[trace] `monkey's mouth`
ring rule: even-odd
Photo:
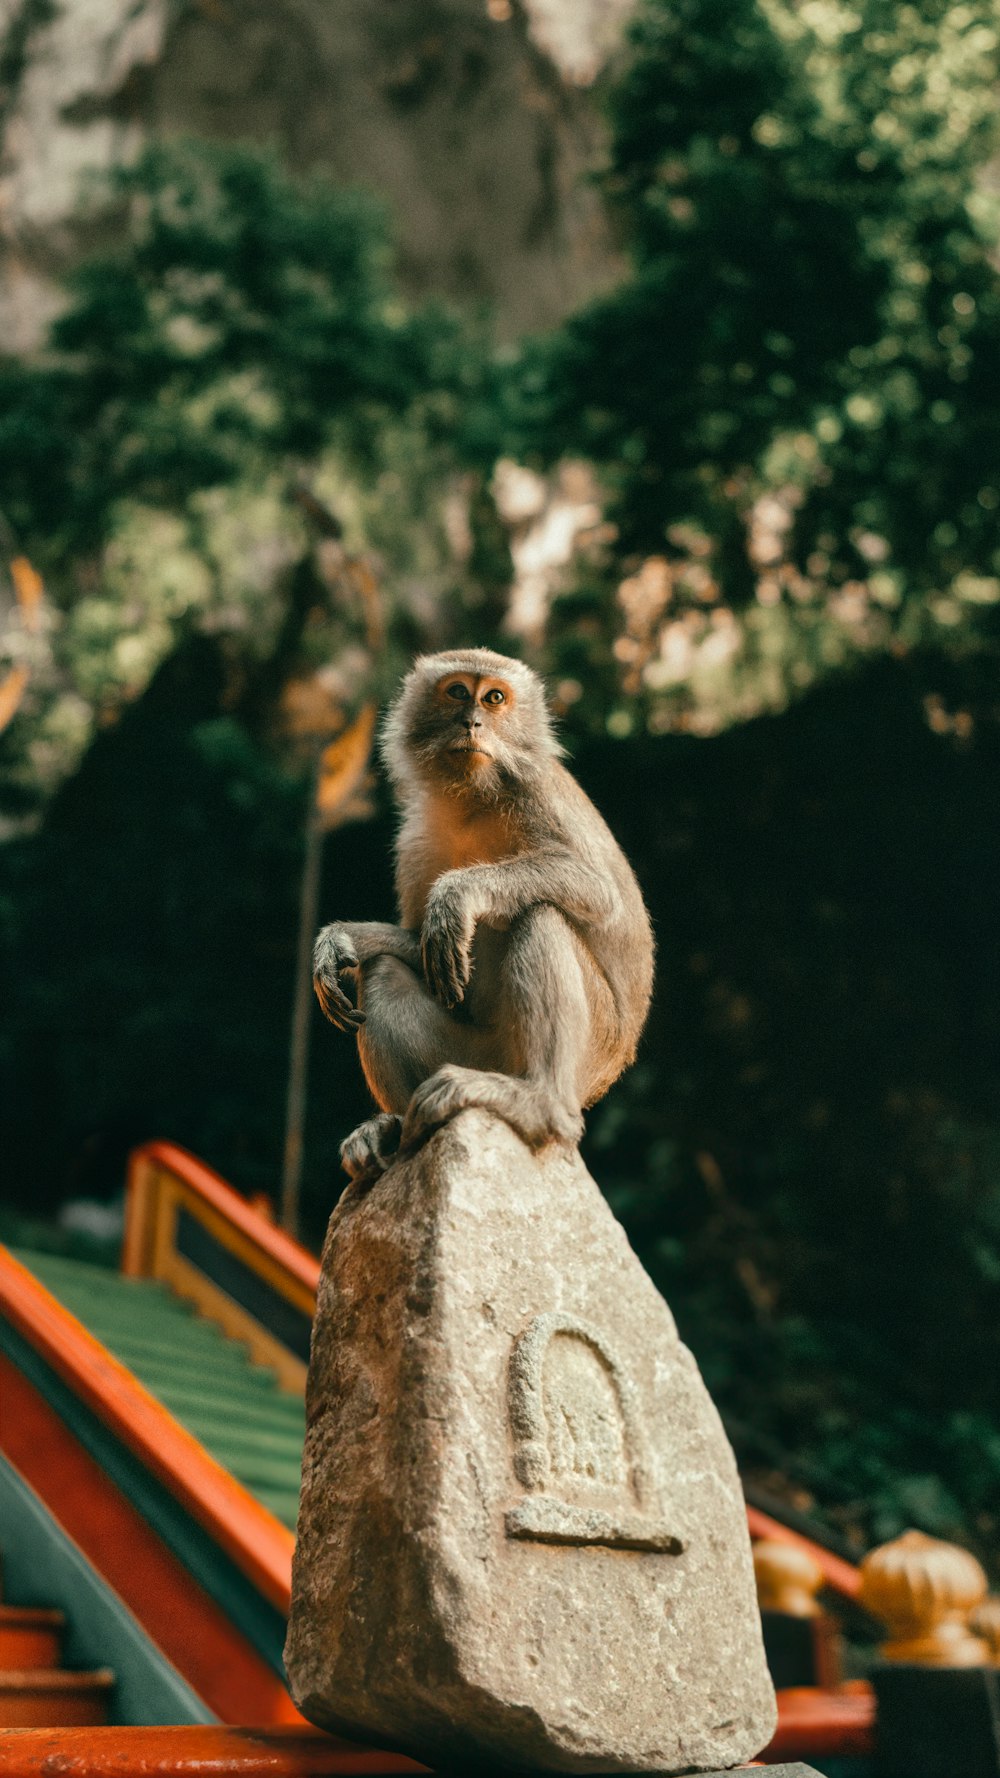
[[[478,756],[492,759],[493,755],[480,745],[471,741],[454,743],[447,751],[458,754]]]

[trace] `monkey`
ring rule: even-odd
[[[363,1123],[341,1145],[341,1163],[354,1182],[370,1179],[466,1107],[483,1107],[507,1123],[531,1149],[580,1141],[583,1109],[597,1101],[633,1060],[651,1000],[654,949],[651,923],[634,873],[597,809],[564,765],[540,678],[524,663],[476,646],[418,657],[386,715],[380,749],[402,816],[396,847],[396,884],[400,923],[337,921],[320,930],[314,950],[314,986],[321,1008],[334,1025],[356,1035],[363,1072],[381,1113]],[[357,977],[356,1005],[341,985],[344,975]]]

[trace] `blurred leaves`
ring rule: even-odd
[[[518,447],[551,459],[566,451],[601,464],[617,534],[586,605],[553,609],[555,661],[596,622],[605,650],[614,642],[621,688],[655,727],[709,732],[762,709],[777,708],[828,671],[877,650],[996,651],[1000,632],[1000,291],[997,284],[1000,20],[994,0],[903,7],[891,1],[643,0],[629,31],[630,61],[608,97],[613,140],[604,182],[633,265],[630,278],[522,356]],[[651,558],[664,581],[660,610],[638,634],[628,591]]]
[[[5,753],[11,812],[29,811],[75,767],[94,731],[140,693],[170,651],[197,629],[223,638],[235,703],[269,665],[274,698],[282,676],[314,669],[355,645],[381,648],[369,615],[350,612],[328,582],[310,508],[300,496],[305,471],[316,502],[333,511],[356,577],[374,579],[365,551],[384,557],[393,627],[389,660],[402,661],[416,631],[440,632],[452,614],[489,604],[471,550],[456,551],[448,514],[457,496],[468,505],[484,478],[482,395],[490,373],[473,331],[433,305],[409,310],[399,299],[383,217],[374,200],[314,181],[293,182],[261,153],[191,144],[153,146],[90,197],[95,220],[114,248],[79,265],[45,352],[37,362],[0,361],[0,487],[8,530],[46,576],[53,619]]]

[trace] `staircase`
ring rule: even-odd
[[[0,1729],[102,1725],[107,1721],[108,1703],[116,1676],[108,1669],[85,1672],[68,1670],[59,1665],[64,1619],[61,1612],[50,1609],[14,1606],[0,1603]]]
[[[281,1390],[273,1373],[250,1360],[245,1350],[155,1279],[126,1277],[102,1267],[57,1255],[14,1249],[15,1256],[97,1338],[250,1493],[290,1530],[295,1527],[304,1429],[304,1404],[299,1396]]]
[[[0,1249],[0,1386],[11,1391],[3,1456],[160,1655],[142,1674],[160,1710],[173,1673],[222,1726],[207,1728],[196,1712],[172,1728],[103,1727],[114,1676],[70,1673],[58,1666],[60,1615],[0,1607],[0,1726],[22,1730],[0,1740],[0,1778],[52,1778],[51,1756],[83,1759],[91,1778],[117,1778],[126,1766],[175,1778],[202,1778],[210,1763],[243,1778],[324,1778],[333,1773],[422,1771],[403,1756],[364,1751],[308,1731],[288,1697],[280,1669],[304,1429],[305,1358],[319,1275],[319,1264],[196,1159],[170,1143],[154,1142],[132,1156],[122,1273],[61,1255]],[[771,1762],[828,1754],[864,1760],[871,1754],[873,1706],[870,1693],[812,1686],[780,1693],[778,1731],[766,1755]],[[855,1568],[757,1506],[749,1507],[751,1533],[808,1553],[832,1593],[853,1602],[859,1587]],[[176,1716],[146,1716],[144,1699],[134,1695],[123,1718],[131,1658],[97,1635],[94,1650],[109,1650],[121,1676],[114,1712],[128,1724],[177,1722]]]

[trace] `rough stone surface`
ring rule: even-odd
[[[690,1353],[679,1343],[673,1319],[577,1155],[556,1149],[534,1158],[507,1128],[482,1112],[467,1112],[360,1196],[350,1193],[333,1214],[325,1250],[307,1400],[308,1425],[286,1665],[297,1703],[313,1722],[433,1761],[570,1772],[673,1772],[730,1766],[753,1757],[774,1731],[775,1705],[762,1645],[743,1499],[732,1453]]]
[[[622,272],[601,203],[585,173],[603,158],[604,126],[596,97],[582,89],[614,50],[633,0],[468,0],[394,0],[391,5],[359,6],[355,0],[202,0],[0,0],[0,336],[9,351],[35,348],[60,298],[52,280],[87,247],[90,237],[76,222],[81,177],[126,163],[144,140],[188,136],[268,144],[294,172],[321,171],[335,181],[377,190],[391,211],[406,289],[490,303],[501,331],[510,336],[551,326]]]

